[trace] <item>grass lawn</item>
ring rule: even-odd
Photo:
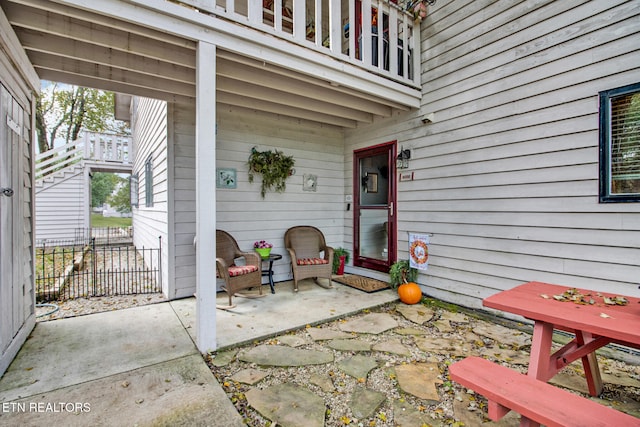
[[[91,214],[91,227],[127,227],[132,225],[132,218],[110,217],[104,217],[100,214]]]

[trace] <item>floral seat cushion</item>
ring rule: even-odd
[[[258,267],[254,265],[247,265],[243,266],[230,266],[228,269],[229,275],[230,277],[234,277],[244,275],[258,270]],[[219,274],[217,274],[217,277],[219,277]]]
[[[327,260],[323,258],[299,258],[301,259],[297,259],[297,265],[317,265],[328,264],[328,260]]]

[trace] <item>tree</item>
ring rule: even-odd
[[[118,179],[117,191],[108,198],[108,203],[113,207],[120,213],[131,213],[130,192],[130,180],[127,178],[117,177]]]
[[[43,81],[41,94],[36,105],[36,127],[38,147],[40,153],[53,149],[56,141],[63,140],[65,144],[77,139],[79,134],[82,130],[98,132],[110,132],[124,134],[129,134],[129,129],[124,122],[116,121],[114,115],[114,93],[105,91],[69,85],[64,85]]]
[[[119,177],[112,173],[97,172],[93,174],[91,182],[91,207],[97,207],[101,206],[106,202],[113,192],[118,182]]]

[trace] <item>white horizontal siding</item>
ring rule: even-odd
[[[196,262],[194,240],[196,229],[195,164],[195,122],[196,112],[194,106],[176,104],[171,107],[170,126],[172,138],[171,170],[174,178],[172,182],[173,188],[171,195],[172,228],[171,233],[173,241],[171,254],[174,266],[173,277],[175,298],[190,296],[196,292]]]
[[[640,203],[598,204],[599,151],[598,144],[598,92],[640,81],[640,2],[628,1],[585,0],[508,2],[458,0],[430,6],[430,13],[422,27],[423,104],[420,111],[404,114],[346,133],[348,160],[353,149],[395,139],[413,152],[410,164],[415,180],[398,183],[399,258],[407,258],[408,232],[432,232],[429,270],[418,279],[429,295],[480,308],[482,297],[532,279],[637,296],[640,267]],[[433,112],[435,122],[423,124],[420,117]],[[346,167],[347,176],[353,172],[350,166]],[[347,193],[352,185],[347,177]]]
[[[237,189],[216,189],[217,227],[233,234],[242,250],[252,251],[253,241],[264,239],[274,243],[274,252],[283,254],[285,258],[274,265],[275,281],[290,279],[289,260],[285,253],[283,239],[285,230],[291,226],[306,224],[316,226],[321,229],[330,245],[342,245],[344,220],[344,195],[342,131],[337,128],[324,126],[236,108],[218,107],[217,167],[237,169]],[[175,268],[175,297],[192,295],[196,289],[195,249],[193,245],[196,230],[195,158],[195,109],[184,105],[173,105],[173,157],[174,185],[172,210],[174,217],[173,241]],[[286,191],[282,193],[268,193],[264,200],[260,196],[260,176],[251,185],[248,181],[247,160],[253,146],[261,150],[277,149],[294,156],[296,173],[288,179]],[[302,191],[302,180],[305,173],[318,175],[318,187],[316,192]]]
[[[173,297],[170,265],[168,261],[172,243],[169,238],[168,227],[167,155],[168,147],[167,120],[167,104],[163,101],[144,98],[135,98],[131,124],[133,145],[136,154],[133,167],[133,174],[138,174],[139,179],[138,194],[139,206],[132,208],[133,216],[134,243],[137,248],[158,248],[162,243],[162,292],[169,297]],[[153,206],[145,207],[145,163],[150,156],[153,160]],[[154,269],[159,260],[153,258]]]
[[[322,230],[328,244],[335,247],[343,245],[344,216],[343,133],[338,128],[271,115],[235,108],[218,108],[218,132],[217,167],[237,169],[237,189],[217,189],[217,227],[231,233],[238,242],[241,249],[250,251],[254,241],[264,239],[274,244],[273,252],[283,254],[283,260],[274,264],[275,281],[291,279],[289,260],[284,247],[284,233],[290,227],[298,225],[313,225]],[[288,179],[285,193],[267,193],[263,200],[260,195],[261,176],[257,174],[253,183],[249,183],[247,161],[253,146],[261,151],[276,149],[294,157],[296,173]],[[303,178],[305,174],[317,175],[317,192],[303,191]]]
[[[35,214],[36,224],[35,237],[37,241],[50,240],[71,240],[75,238],[77,229],[85,229],[90,226],[86,222],[88,202],[85,198],[86,191],[85,184],[85,175],[82,167],[74,166],[45,179],[43,183],[38,185],[35,189]]]

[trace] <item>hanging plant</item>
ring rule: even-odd
[[[253,183],[255,174],[262,175],[261,197],[264,198],[267,191],[284,192],[286,188],[286,179],[293,174],[293,167],[295,163],[293,156],[286,156],[283,152],[276,150],[259,151],[253,146],[248,161],[249,172],[248,170],[249,183]]]

